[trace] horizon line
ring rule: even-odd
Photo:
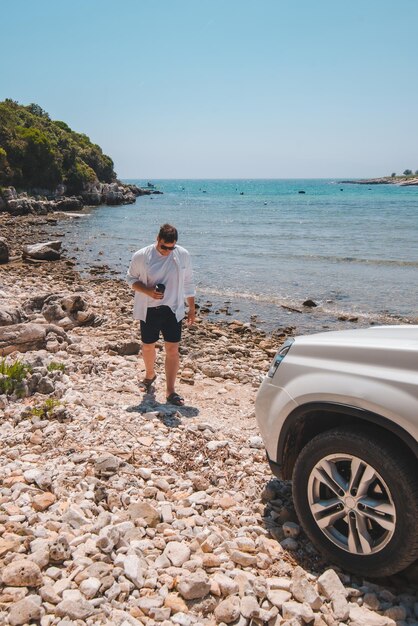
[[[238,180],[242,181],[249,180],[335,180],[339,181],[343,179],[348,180],[366,180],[376,178],[390,178],[390,176],[364,177],[148,177],[120,176],[119,180],[127,180],[131,179],[140,180]]]

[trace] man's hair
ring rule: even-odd
[[[158,234],[158,238],[168,243],[172,243],[178,241],[178,232],[176,228],[170,224],[166,223],[161,226]]]

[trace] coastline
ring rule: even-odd
[[[390,615],[401,609],[413,614],[417,591],[407,574],[371,583],[337,570],[333,573],[342,583],[347,600],[341,610],[326,597],[318,580],[323,572],[334,569],[319,556],[300,530],[292,505],[290,485],[272,478],[254,419],[254,401],[258,385],[279,345],[296,329],[284,326],[272,336],[231,316],[216,320],[202,311],[194,328],[184,330],[178,390],[186,397],[186,406],[179,409],[164,403],[162,350],[158,350],[158,377],[155,393],[145,395],[138,391],[138,381],[142,378],[137,327],[131,318],[132,294],[124,281],[99,275],[83,277],[75,270],[75,261],[65,256],[54,262],[21,259],[23,244],[43,242],[54,228],[70,215],[0,217],[0,236],[7,236],[11,252],[10,262],[0,265],[0,293],[14,323],[0,326],[0,338],[13,327],[38,327],[27,352],[9,351],[8,358],[30,362],[33,368],[23,398],[1,396],[0,562],[4,581],[0,588],[0,620],[15,616],[16,605],[53,622],[63,615],[85,624],[125,623],[150,626],[159,623],[203,624],[232,623],[235,603],[243,607],[250,597],[253,614],[260,621],[282,623],[281,615],[287,610],[288,620],[306,610],[311,587],[319,596],[309,614],[318,626],[326,626],[323,615],[344,624],[350,619],[385,619],[386,626],[396,626]],[[14,561],[24,563],[32,578],[24,583],[13,570]],[[47,399],[54,399],[58,404],[47,409]]]
[[[29,192],[19,192],[13,187],[0,188],[0,211],[16,216],[31,215],[45,215],[56,212],[67,212],[84,210],[84,208],[102,205],[117,206],[124,204],[133,204],[138,196],[161,194],[158,190],[150,188],[141,188],[134,184],[126,184],[116,180],[112,183],[104,183],[96,182],[91,184],[79,195],[66,196],[63,184],[54,192],[46,190],[33,190]]]
[[[418,186],[418,176],[387,176],[383,177],[368,179],[354,179],[337,181],[341,184],[348,184],[371,185],[378,185],[387,184],[401,186]]]

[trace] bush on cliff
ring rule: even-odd
[[[99,146],[95,144],[84,134],[75,132],[64,122],[51,120],[48,114],[37,103],[24,106],[10,99],[0,102],[0,185],[11,185],[21,190],[30,191],[38,187],[53,191],[59,184],[64,184],[70,194],[76,194],[86,189],[87,185],[94,182],[110,183],[116,180],[112,159],[104,154]]]

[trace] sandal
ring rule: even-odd
[[[139,384],[140,389],[146,392],[146,393],[150,393],[149,392],[153,383],[155,382],[157,375],[154,375],[154,377],[152,379],[144,378]]]
[[[176,406],[184,406],[184,398],[181,397],[178,393],[174,392],[173,392],[166,398],[167,402],[167,403],[172,404]]]

